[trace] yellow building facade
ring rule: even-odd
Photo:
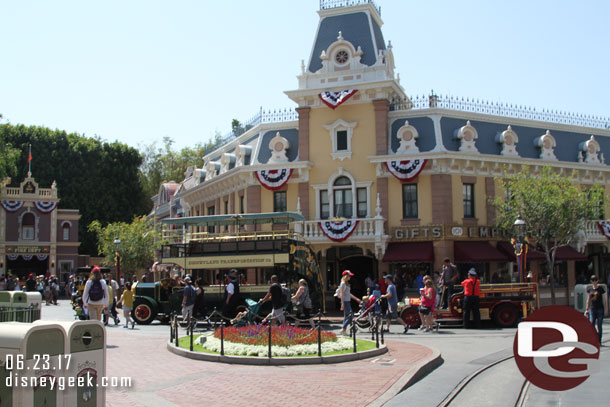
[[[452,259],[462,273],[474,266],[485,282],[515,282],[514,257],[507,248],[508,238],[494,229],[495,213],[488,200],[501,195],[496,178],[528,167],[534,174],[546,165],[563,174],[574,174],[581,184],[601,183],[608,190],[610,171],[603,152],[610,151],[610,132],[606,122],[565,115],[561,117],[495,105],[435,97],[408,99],[395,70],[391,43],[383,40],[381,13],[371,1],[363,0],[344,5],[339,2],[321,2],[320,20],[308,61],[303,61],[297,89],[285,92],[297,107],[283,112],[261,112],[242,135],[227,138],[216,150],[204,157],[202,168],[188,168],[182,182],[164,184],[154,199],[153,218],[289,211],[302,213],[306,221],[288,225],[265,225],[267,229],[289,228],[302,234],[314,249],[329,289],[337,284],[344,268],[355,273],[353,285],[356,294],[364,293],[366,276],[374,280],[389,272],[399,277],[406,293],[413,288],[417,274],[438,272],[445,257]],[[586,270],[607,278],[610,273],[610,260],[607,256],[608,239],[598,230],[598,220],[589,221],[576,248],[567,248],[558,256],[564,284],[572,287],[577,273]],[[212,230],[194,227],[189,233],[234,233],[233,225]],[[530,267],[537,279],[544,282],[540,262],[531,261]],[[248,280],[265,280],[260,270],[248,269]]]

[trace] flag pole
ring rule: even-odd
[[[31,144],[29,144],[28,162],[28,177],[31,177],[31,163],[32,159],[31,148]]]

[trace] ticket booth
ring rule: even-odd
[[[64,407],[105,407],[105,389],[100,382],[106,371],[106,337],[104,328],[101,322],[96,320],[77,321],[43,321],[35,321],[34,325],[41,326],[56,324],[62,327],[68,339],[65,344],[64,354],[70,355],[70,364],[63,372],[66,379],[73,376],[76,384],[80,380],[86,384],[84,386],[66,387],[64,391]],[[87,386],[87,376],[93,376],[94,386]]]
[[[57,385],[57,378],[62,375],[62,365],[67,338],[64,329],[56,324],[34,325],[29,323],[5,322],[0,325],[0,357],[4,362],[4,366],[0,367],[0,398],[3,406],[14,406],[35,407],[42,406],[55,407],[64,405],[63,392],[59,391]],[[51,381],[55,382],[55,386],[51,386]]]

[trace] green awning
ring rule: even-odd
[[[168,225],[185,226],[206,226],[239,225],[262,224],[275,224],[302,221],[305,219],[303,215],[295,212],[267,212],[269,213],[249,214],[232,214],[174,218],[161,219],[160,222]]]

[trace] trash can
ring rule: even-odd
[[[12,297],[11,292],[7,291],[0,291],[0,322],[14,321],[14,315],[12,307],[11,299]]]
[[[77,407],[105,407],[105,389],[100,382],[106,373],[106,333],[101,322],[96,320],[56,321],[39,320],[33,323],[38,326],[57,325],[62,327],[68,339],[65,344],[64,354],[70,355],[70,364],[63,372],[67,384],[69,377],[74,377],[74,383],[78,383],[79,377],[83,377],[81,381],[87,384],[87,376],[93,376],[94,386],[82,386],[66,387],[63,392],[64,406]]]
[[[30,319],[30,312],[24,308],[28,308],[28,302],[27,296],[25,292],[15,291],[11,291],[11,297],[12,307],[14,310],[14,321],[21,322],[32,322]]]
[[[31,310],[31,320],[26,322],[32,322],[40,319],[41,315],[42,295],[38,292],[25,292],[27,305]]]
[[[4,366],[0,368],[0,398],[3,406],[50,406],[64,406],[64,396],[57,386],[57,378],[64,375],[61,370],[67,338],[64,329],[56,324],[35,325],[30,323],[7,322],[0,324],[0,359],[4,361]],[[55,386],[50,385],[52,380]]]
[[[592,285],[580,284],[576,284],[574,290],[574,305],[576,310],[582,313],[584,313],[586,309],[587,299],[588,298],[587,293],[587,288]]]

